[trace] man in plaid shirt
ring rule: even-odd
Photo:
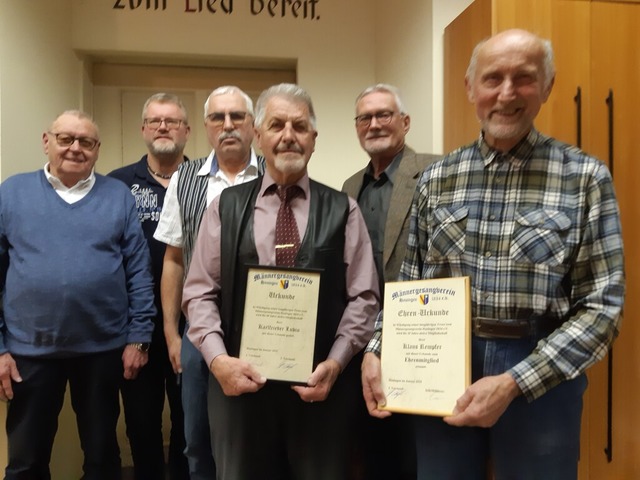
[[[600,161],[571,146],[540,134],[532,123],[551,92],[555,73],[551,43],[523,30],[506,30],[479,44],[474,50],[465,79],[466,89],[483,128],[479,140],[455,151],[425,170],[417,187],[412,207],[410,232],[406,255],[398,280],[469,276],[472,284],[472,384],[457,401],[452,417],[415,417],[419,478],[485,478],[490,458],[496,478],[569,479],[577,477],[582,399],[587,383],[584,370],[605,356],[612,341],[617,336],[624,296],[623,252],[618,208],[610,173]],[[363,362],[363,390],[370,414],[382,418],[390,414],[377,408],[385,401],[380,385],[380,337],[382,322],[381,314]]]

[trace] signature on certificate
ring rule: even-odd
[[[391,388],[390,388],[386,395],[387,398],[398,398],[404,395],[405,391],[405,389],[403,388],[393,387]]]
[[[286,372],[298,366],[298,362],[285,361],[281,361],[279,365],[278,366],[278,370],[281,370]]]

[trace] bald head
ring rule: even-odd
[[[550,43],[531,33],[523,30],[514,29],[499,33],[477,45],[473,53],[465,79],[468,98],[475,105],[477,117],[481,123],[485,141],[492,147],[501,151],[509,151],[532,130],[534,120],[551,92],[554,77],[553,56]]]
[[[541,69],[544,74],[544,86],[548,88],[555,76],[555,70],[553,50],[550,41],[542,38],[528,31],[520,29],[510,29],[496,34],[493,36],[478,43],[474,49],[470,60],[466,74],[466,79],[470,80],[475,76],[478,58],[481,54],[490,52],[497,48],[502,49],[508,48],[519,49],[523,52],[533,53],[540,61]]]

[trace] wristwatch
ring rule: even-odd
[[[134,347],[140,352],[144,353],[148,353],[148,352],[150,348],[150,343],[141,343],[137,342],[139,343],[130,343],[129,345],[133,346]]]

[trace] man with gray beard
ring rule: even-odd
[[[204,105],[204,124],[209,142],[213,149],[208,156],[182,164],[170,182],[162,215],[154,236],[158,240],[166,244],[161,288],[164,317],[164,334],[174,372],[182,377],[182,392],[187,456],[191,480],[208,480],[216,478],[216,469],[211,446],[207,408],[207,397],[209,370],[200,353],[187,337],[180,327],[182,291],[183,282],[189,267],[192,252],[205,209],[227,187],[244,183],[254,179],[264,172],[264,158],[256,156],[251,146],[254,137],[253,124],[254,113],[252,99],[237,86],[221,86],[212,91]]]
[[[111,172],[110,176],[120,179],[128,185],[135,198],[139,217],[151,253],[154,281],[154,295],[157,314],[154,320],[155,326],[151,345],[143,343],[139,348],[149,350],[149,361],[135,380],[123,380],[121,387],[127,434],[130,442],[136,480],[157,480],[165,478],[165,464],[162,429],[162,414],[164,406],[165,390],[170,405],[171,425],[168,465],[170,480],[185,480],[189,478],[187,461],[184,454],[185,444],[183,414],[180,387],[177,374],[173,370],[163,333],[163,315],[160,290],[165,244],[153,238],[163,206],[165,195],[171,176],[186,159],[183,153],[190,131],[186,109],[180,99],[172,94],[158,93],[151,96],[143,105],[141,133],[148,152],[137,162]]]

